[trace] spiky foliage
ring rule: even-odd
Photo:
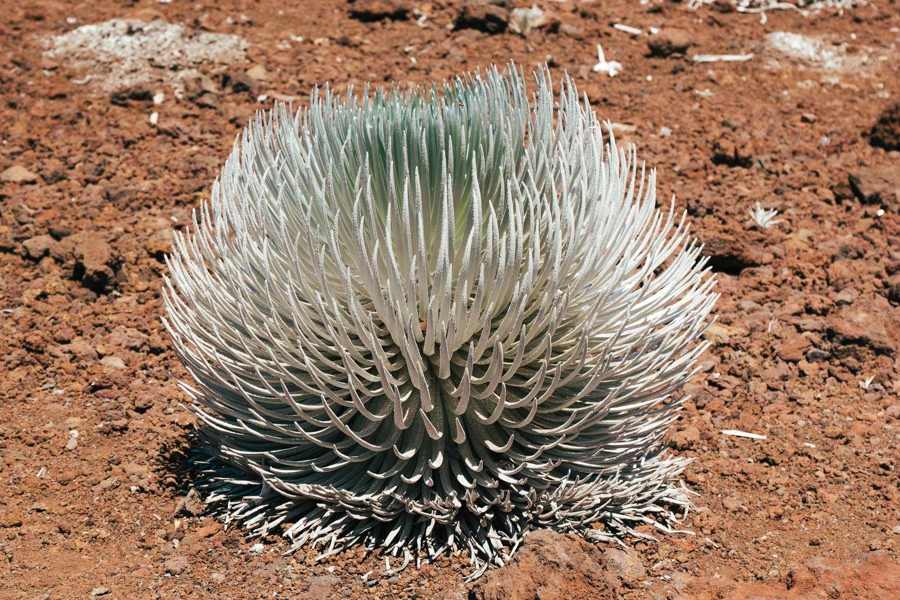
[[[758,200],[754,207],[748,210],[751,219],[759,228],[764,229],[781,222],[781,219],[777,219],[773,218],[779,213],[777,209],[763,209]]]
[[[549,74],[541,70],[531,108],[521,74],[513,68],[502,74],[495,69],[432,90],[340,96],[313,94],[310,110],[291,114],[283,105],[254,119],[234,148],[192,234],[177,238],[166,299],[173,342],[195,385],[182,384],[195,401],[212,454],[237,470],[211,474],[212,499],[228,499],[227,513],[261,532],[284,520],[294,544],[323,543],[323,557],[354,543],[385,547],[408,562],[413,550],[428,558],[450,549],[466,549],[480,570],[490,561],[502,564],[530,527],[546,527],[610,538],[646,521],[666,527],[672,506],[689,506],[688,492],[675,478],[686,461],[666,456],[659,444],[680,403],[675,395],[704,346],[695,343],[715,300],[698,248],[682,221],[655,209],[654,174],[637,178],[634,156],[604,145],[600,124],[567,79],[555,104]]]

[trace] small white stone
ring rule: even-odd
[[[262,543],[257,543],[248,548],[251,553],[257,554],[263,551],[264,547]]]
[[[153,125],[157,125],[159,117],[159,113],[155,112],[150,115],[150,123]]]
[[[161,104],[164,100],[164,94],[160,92],[161,93],[158,93],[153,96],[153,100],[154,104]]]

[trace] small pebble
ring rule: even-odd
[[[66,444],[65,449],[70,451],[75,449],[77,446],[77,439],[71,436]]]
[[[34,183],[38,181],[38,176],[21,165],[13,165],[1,173],[0,174],[0,181],[4,182],[21,183]]]
[[[102,587],[96,587],[98,588],[93,588],[91,592],[91,596],[100,596],[108,594],[109,592],[108,588]]]
[[[251,553],[255,553],[257,554],[263,551],[264,547],[265,546],[261,543],[257,543],[251,546],[250,546],[249,550]]]

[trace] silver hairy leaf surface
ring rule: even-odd
[[[294,546],[317,544],[325,557],[353,544],[384,548],[408,561],[466,549],[479,574],[489,563],[504,564],[530,528],[551,528],[609,540],[647,522],[666,530],[675,518],[672,509],[690,507],[689,493],[677,479],[687,461],[667,455],[660,443],[681,404],[679,391],[706,345],[698,342],[717,296],[700,250],[683,217],[656,208],[655,174],[638,167],[634,153],[618,149],[568,78],[555,94],[547,70],[535,74],[536,92],[527,93],[522,73],[511,67],[460,78],[440,89],[338,95],[314,92],[308,109],[293,113],[283,104],[257,116],[239,138],[191,232],[177,237],[166,288],[167,327],[191,381],[182,381],[203,424],[200,431],[212,455],[206,486],[212,500],[224,502],[224,512],[262,534],[284,522]]]

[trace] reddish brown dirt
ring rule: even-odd
[[[508,8],[455,1],[260,2],[163,3],[98,0],[77,5],[9,0],[0,19],[0,350],[0,598],[263,598],[459,598],[490,595],[461,581],[471,567],[456,557],[367,586],[361,575],[384,572],[384,558],[349,552],[315,566],[313,552],[284,557],[280,537],[268,537],[257,554],[250,539],[176,506],[188,490],[191,419],[172,377],[185,375],[162,328],[160,287],[173,228],[185,227],[249,117],[277,97],[306,102],[313,84],[422,83],[511,59],[529,69],[546,60],[557,79],[566,69],[622,140],[636,143],[640,159],[658,170],[658,196],[686,210],[719,275],[719,321],[707,334],[714,344],[688,390],[692,395],[670,437],[675,452],[695,459],[685,476],[699,506],[684,523],[697,535],[662,535],[655,541],[630,540],[632,552],[571,550],[573,573],[535,580],[531,597],[553,597],[543,585],[563,586],[561,597],[690,598],[898,597],[900,422],[900,275],[899,154],[870,146],[868,137],[881,112],[900,94],[897,66],[900,6],[896,1],[809,17],[786,11],[769,11],[767,19],[709,7],[694,12],[673,1],[537,2],[556,16],[526,35],[503,31]],[[44,58],[42,39],[113,18],[162,19],[198,30],[237,34],[249,42],[246,61],[208,72],[178,100],[165,85],[162,105],[154,106],[146,89],[112,94],[59,58]],[[770,52],[759,44],[771,32],[829,36],[828,46],[845,52],[849,69],[829,72]],[[611,28],[616,21],[638,29],[675,28],[651,57],[647,39]],[[756,202],[779,211],[782,222],[763,230],[749,224],[747,210]],[[624,70],[614,78],[593,71],[598,43]],[[561,537],[543,536],[528,556],[563,555]],[[693,54],[750,54],[747,62],[694,63]],[[766,435],[765,441],[729,436],[722,429]]]

